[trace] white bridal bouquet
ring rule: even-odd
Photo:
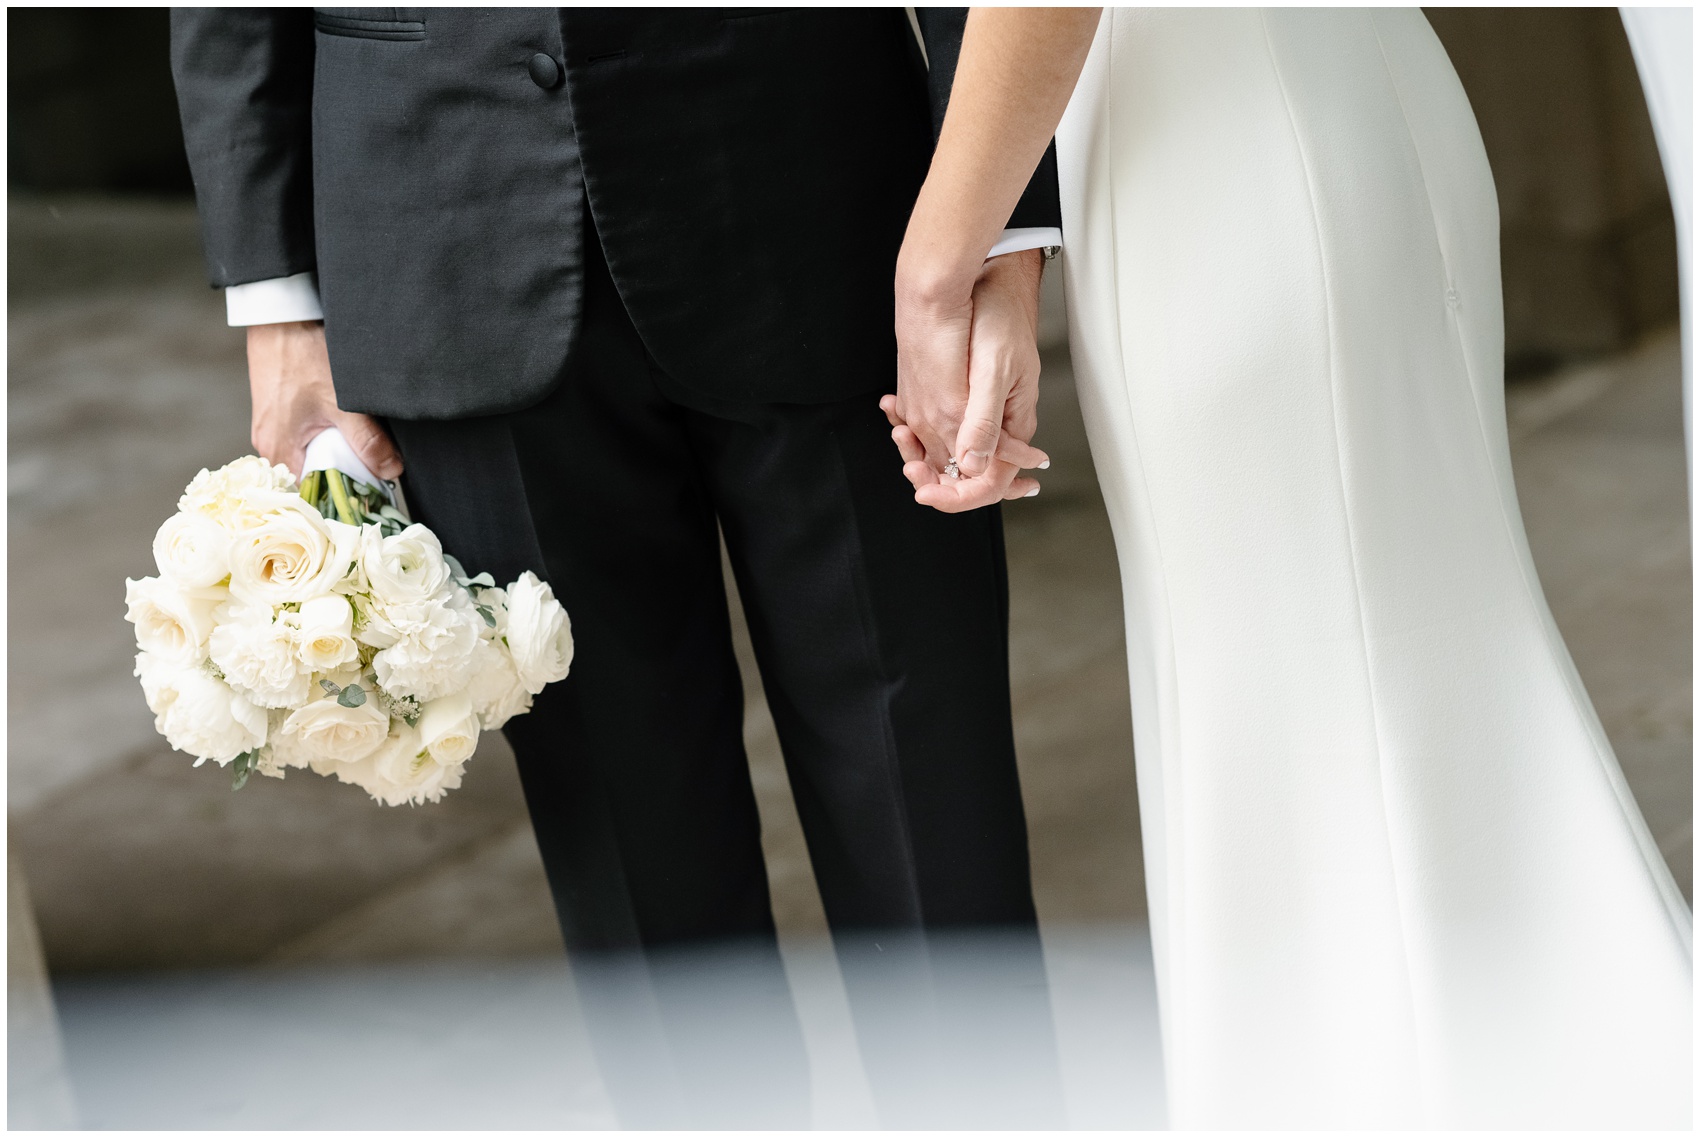
[[[459,785],[479,735],[530,709],[532,697],[567,674],[574,649],[567,615],[546,584],[529,571],[503,590],[484,572],[470,578],[429,529],[410,522],[376,483],[353,480],[334,467],[305,474],[299,487],[287,469],[251,455],[195,476],[152,545],[160,576],[126,581],[127,618],[136,626],[136,672],[159,730],[173,748],[232,768],[233,788],[240,788],[252,772],[282,778],[287,767],[306,768],[360,786],[383,804],[434,802]]]

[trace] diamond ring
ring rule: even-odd
[[[953,458],[947,461],[943,472],[946,477],[953,480],[958,480],[960,477],[960,470],[956,460]]]

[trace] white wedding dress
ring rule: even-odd
[[[1108,9],[1058,138],[1074,369],[1123,571],[1138,775],[1172,1121],[1183,1127],[1390,1126],[1688,1127],[1691,1101],[1691,916],[1651,840],[1543,598],[1516,505],[1504,418],[1497,208],[1492,179],[1469,104],[1441,46],[1418,10]]]

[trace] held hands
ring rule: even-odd
[[[395,479],[403,471],[399,452],[378,422],[369,416],[340,410],[336,404],[323,325],[315,321],[253,325],[248,327],[247,346],[252,403],[251,439],[257,453],[273,463],[283,463],[299,478],[307,444],[325,428],[337,427],[368,468],[381,479]]]
[[[999,256],[986,264],[968,289],[924,285],[914,270],[900,264],[897,289],[898,393],[880,400],[918,502],[946,512],[960,512],[1038,493],[1038,483],[1018,471],[1049,466],[1048,456],[1028,443],[1037,428],[1036,409],[1040,363],[1036,343],[1041,253],[1032,250]]]

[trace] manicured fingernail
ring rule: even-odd
[[[977,452],[972,450],[967,453],[972,456],[984,459],[989,458],[992,452]]]
[[[1036,486],[1027,492],[1023,497],[1026,498],[1030,498],[1038,495],[1040,491],[1038,486]]]
[[[1038,465],[1037,469],[1046,470],[1050,468],[1051,464],[1050,460],[1047,459]]]

